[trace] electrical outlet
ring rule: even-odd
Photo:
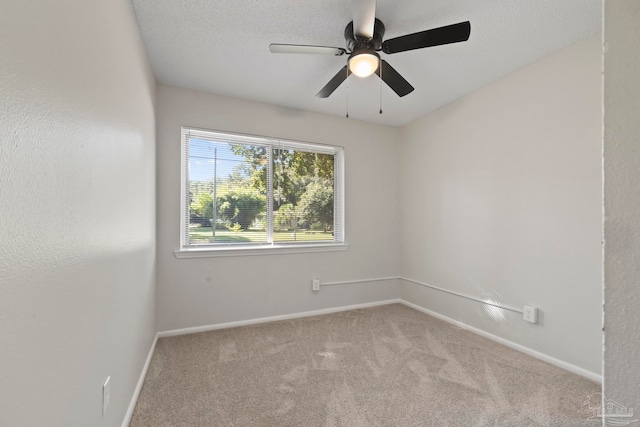
[[[104,383],[102,389],[102,415],[105,416],[110,402],[110,398],[111,392],[110,388],[111,386],[110,377],[109,375]]]
[[[316,291],[316,292],[320,290],[320,280],[316,278],[312,280],[312,291]]]
[[[537,320],[538,314],[538,310],[536,307],[528,306],[525,305],[523,311],[523,320],[524,320],[531,323],[536,324],[538,319]]]

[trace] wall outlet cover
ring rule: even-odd
[[[528,306],[525,305],[523,311],[523,320],[524,320],[531,323],[536,324],[538,319],[538,310],[536,307]]]

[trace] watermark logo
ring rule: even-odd
[[[589,409],[592,415],[586,420],[602,422],[604,418],[604,425],[611,426],[626,426],[639,421],[633,418],[633,408],[628,408],[621,404],[611,399],[608,399],[600,393],[595,393],[588,396],[583,405]]]

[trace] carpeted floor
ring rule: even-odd
[[[597,422],[585,420],[591,415],[583,404],[590,394],[601,392],[598,384],[399,304],[161,339],[159,339],[130,427],[227,426],[439,426],[598,426]]]

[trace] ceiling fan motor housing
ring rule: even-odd
[[[353,25],[353,20],[346,26],[344,34],[346,42],[347,48],[350,52],[356,53],[364,50],[373,51],[378,51],[382,49],[382,41],[385,31],[384,25],[380,20],[376,18],[374,24],[374,28],[373,37],[370,39],[364,39],[359,37],[354,34]]]

